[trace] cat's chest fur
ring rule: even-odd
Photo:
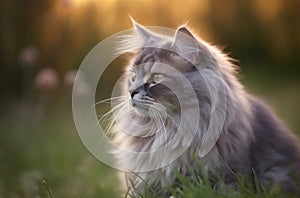
[[[201,159],[194,156],[192,158],[189,148],[186,152],[173,162],[168,165],[158,169],[147,172],[143,172],[137,173],[129,172],[125,173],[125,177],[127,188],[132,188],[134,183],[134,189],[138,192],[142,192],[150,189],[154,191],[154,192],[158,192],[167,187],[175,184],[178,178],[178,174],[183,175],[191,178],[194,173],[190,172],[199,170],[199,164],[204,165],[207,171],[214,171],[222,166],[217,150],[213,149],[207,156]],[[135,160],[135,164],[139,169],[148,162],[143,161]],[[131,159],[126,162],[130,163]]]
[[[142,152],[140,156],[139,155],[134,158],[130,156],[125,156],[121,153],[116,153],[117,161],[125,167],[129,167],[133,170],[142,170],[141,172],[137,171],[130,172],[126,172],[125,183],[130,188],[134,183],[134,188],[139,192],[143,192],[145,189],[150,187],[152,190],[157,191],[166,187],[174,184],[178,178],[178,173],[187,176],[193,174],[191,171],[200,172],[200,165],[210,172],[217,171],[223,167],[223,163],[219,154],[217,147],[214,147],[205,157],[201,158],[199,156],[199,149],[200,131],[197,132],[191,143],[183,137],[178,139],[169,149],[168,154],[154,155],[149,154],[146,158]],[[119,134],[118,139],[123,148],[134,151],[144,151],[154,150],[162,146],[161,137],[154,137],[143,140],[139,138],[137,139],[131,136],[124,134]],[[168,140],[172,139],[176,128],[172,124],[165,126],[164,130],[168,136]],[[155,123],[152,124],[156,126],[149,125],[141,130],[146,134],[148,130],[153,130],[153,127],[157,127]],[[156,169],[149,171],[142,171],[144,170],[151,169],[153,164],[162,164],[162,166]],[[191,130],[188,126],[193,123],[189,123],[185,128],[186,131]],[[178,158],[172,156],[179,156]],[[142,134],[142,131],[138,132]],[[171,161],[172,159],[176,160]]]

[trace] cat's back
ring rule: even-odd
[[[251,165],[255,170],[256,173],[260,178],[263,183],[267,183],[278,182],[282,183],[283,187],[287,189],[292,188],[295,184],[292,180],[293,177],[299,177],[300,171],[300,156],[299,141],[277,117],[267,105],[259,99],[251,96],[249,98],[253,113],[252,122],[252,126],[255,137],[250,146],[251,160]]]

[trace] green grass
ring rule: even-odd
[[[184,176],[174,169],[174,174],[176,174],[177,178],[176,186],[170,186],[161,190],[168,193],[167,197],[178,198],[194,198],[203,197],[226,198],[270,198],[268,197],[277,198],[283,197],[283,196],[278,185],[273,186],[271,189],[267,189],[263,186],[261,184],[259,180],[255,175],[255,173],[253,170],[254,179],[254,183],[252,178],[248,178],[244,176],[240,176],[236,175],[237,181],[234,185],[234,187],[226,184],[221,180],[221,177],[216,176],[213,177],[205,171],[205,168],[201,166],[199,161],[198,166],[199,164],[198,170],[201,170],[201,176],[197,175],[191,166],[189,169],[189,177]],[[157,197],[157,192],[155,192],[148,186],[146,181],[144,181],[145,187],[143,194],[138,194],[138,197],[143,198],[153,198]],[[125,197],[128,198],[135,197],[132,193],[128,193]],[[284,197],[296,197],[298,196],[286,195],[285,193]]]
[[[54,197],[117,197],[119,193],[117,189],[118,183],[115,170],[97,161],[86,149],[83,145],[74,127],[70,105],[60,104],[51,104],[47,108],[43,117],[37,115],[35,106],[25,106],[22,114],[21,109],[24,108],[20,105],[13,108],[14,110],[1,118],[0,130],[2,135],[0,141],[0,197],[49,197],[49,193],[41,181],[45,180]]]
[[[47,186],[55,198],[64,197],[121,197],[119,190],[120,183],[117,178],[117,171],[105,165],[94,158],[87,150],[82,143],[76,131],[73,121],[71,108],[70,95],[62,94],[52,97],[50,103],[45,106],[44,115],[37,111],[36,102],[17,102],[5,104],[0,118],[0,198],[21,197],[50,197],[46,187],[43,183],[44,179],[47,183]],[[280,116],[294,132],[299,134],[300,126],[298,119],[299,105],[300,97],[299,82],[279,83],[270,82],[262,80],[253,82],[248,79],[256,79],[248,77],[244,80],[248,90],[265,98]],[[196,177],[192,181],[179,175],[180,186],[176,188],[167,188],[175,197],[277,197],[277,191],[265,192],[261,191],[257,194],[250,190],[241,186],[238,191],[233,191],[225,185],[220,183],[213,188],[202,177],[202,180]]]

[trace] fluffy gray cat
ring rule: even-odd
[[[299,176],[300,168],[300,154],[296,139],[263,102],[245,92],[243,87],[236,77],[236,67],[232,63],[231,59],[215,47],[200,39],[185,25],[178,28],[173,36],[168,36],[155,33],[134,22],[135,33],[124,38],[118,49],[119,53],[130,52],[135,53],[125,71],[126,78],[122,92],[124,100],[113,109],[113,113],[115,125],[113,132],[114,142],[121,148],[127,151],[135,153],[134,156],[119,150],[114,152],[118,163],[126,169],[125,177],[127,188],[131,189],[133,194],[142,194],[147,190],[165,195],[165,186],[176,185],[177,177],[174,169],[181,174],[189,176],[191,166],[195,173],[201,175],[199,168],[199,162],[209,173],[220,175],[225,183],[234,186],[236,179],[236,175],[248,175],[250,178],[256,176],[264,187],[279,184],[284,192],[297,192],[297,186],[293,176]]]

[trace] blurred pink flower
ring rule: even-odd
[[[54,69],[50,68],[45,68],[43,69],[37,73],[35,81],[37,88],[41,89],[42,90],[53,90],[58,87],[59,81],[59,77],[57,73]]]
[[[73,88],[73,90],[74,96],[78,96],[83,97],[89,94],[90,94],[91,90],[90,86],[86,81],[82,80],[83,81],[79,81],[76,87]]]
[[[74,83],[76,77],[77,71],[75,70],[71,70],[69,71],[65,74],[64,78],[63,82],[64,80],[64,85],[67,87],[72,87]]]
[[[31,66],[37,63],[39,56],[38,50],[34,47],[32,46],[28,46],[24,48],[20,51],[19,56],[19,63],[24,66]]]
[[[73,88],[73,96],[76,96],[83,97],[91,93],[91,88],[90,84],[86,81],[85,77],[79,72],[77,72],[76,78],[77,79],[74,78],[74,83],[75,81],[76,80],[76,85]]]

